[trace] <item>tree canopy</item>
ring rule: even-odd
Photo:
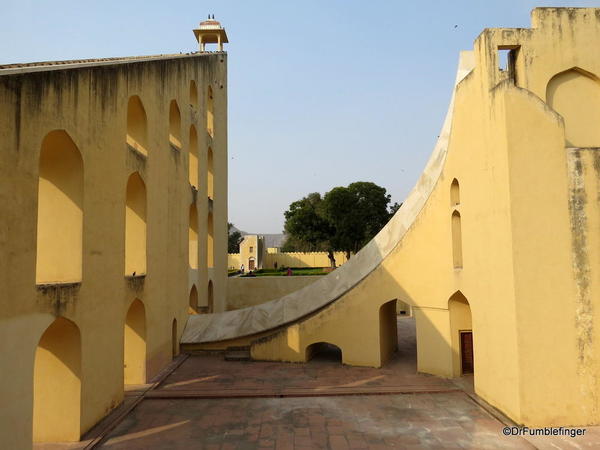
[[[228,222],[228,253],[239,253],[240,249],[239,248],[240,244],[243,239],[242,234],[237,230],[231,231],[233,224]]]
[[[322,196],[318,193],[312,193],[305,197],[292,203],[285,213],[285,230],[288,236],[284,249],[300,251],[327,251],[333,268],[335,266],[334,251],[345,251],[348,257],[359,250],[378,233],[400,206],[396,203],[390,206],[391,196],[386,193],[386,189],[371,182],[355,182],[346,187],[336,187]]]

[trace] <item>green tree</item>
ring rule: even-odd
[[[293,202],[284,214],[285,218],[285,223],[284,228],[287,235],[286,243],[283,247],[287,249],[293,248],[297,251],[327,251],[333,268],[335,266],[335,259],[333,253],[333,249],[330,240],[333,235],[334,231],[323,215],[322,210],[323,199],[319,193],[312,193],[300,200]]]
[[[358,251],[378,233],[400,206],[396,203],[390,206],[391,197],[385,189],[371,182],[355,182],[346,187],[336,187],[321,197],[319,193],[313,193],[291,204],[289,210],[285,212],[285,230],[288,235],[286,249],[293,248],[297,251],[327,251],[333,268],[335,265],[334,251],[345,251],[348,258]]]
[[[243,239],[243,237],[240,231],[236,230],[232,232],[231,229],[234,225],[232,223],[228,223],[228,253],[239,253],[240,250],[239,247],[240,244]]]

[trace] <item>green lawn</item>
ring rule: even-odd
[[[292,268],[292,276],[322,275],[325,275],[330,272],[325,268]],[[287,276],[287,268],[285,269],[261,269],[254,272],[256,277],[273,276]],[[242,276],[244,277],[248,277],[248,273]]]

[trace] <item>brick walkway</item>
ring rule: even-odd
[[[438,449],[600,448],[600,428],[588,428],[585,438],[533,438],[507,437],[502,434],[503,423],[478,405],[471,396],[468,378],[458,384],[432,376],[416,373],[416,349],[414,319],[399,318],[399,349],[393,360],[380,369],[341,366],[334,355],[325,355],[306,364],[294,364],[259,362],[225,362],[222,355],[191,355],[161,383],[141,397],[148,385],[127,391],[126,406],[139,402],[108,435],[99,448],[132,450],[141,449],[341,449],[427,448]],[[94,442],[102,423],[79,443],[35,445],[36,450],[81,449]],[[118,415],[118,411],[103,422],[108,424]]]

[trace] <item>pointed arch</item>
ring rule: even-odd
[[[125,228],[125,275],[141,275],[146,273],[146,207],[146,185],[137,171],[129,176],[126,189]]]
[[[199,268],[198,267],[198,214],[196,204],[192,203],[190,207],[189,216],[189,264],[190,268],[195,269]]]
[[[211,147],[209,147],[207,153],[207,194],[209,198],[214,200],[214,160],[213,151]]]
[[[147,118],[144,106],[139,96],[133,95],[128,99],[127,116],[127,130],[126,141],[129,146],[140,153],[146,156],[148,155],[148,133]]]
[[[127,312],[124,327],[124,384],[142,384],[146,383],[146,317],[144,305],[140,299],[135,299],[131,304]]]
[[[454,178],[451,184],[450,192],[451,202],[451,206],[456,206],[460,204],[460,188],[458,180]]]
[[[471,308],[467,299],[461,291],[456,291],[449,299],[448,306],[450,322],[452,351],[453,369],[453,376],[460,376],[466,374],[474,373],[474,340],[475,336],[472,324]]]
[[[208,86],[207,93],[207,132],[210,136],[214,138],[214,106],[213,91],[211,86]]]
[[[196,187],[194,188],[199,188],[198,177],[198,138],[197,134],[196,127],[192,124],[189,131],[189,181],[190,185]]]
[[[54,130],[47,134],[42,141],[39,163],[36,265],[36,284],[78,282],[82,280],[83,206],[83,192],[84,188],[83,169],[83,161],[78,148],[65,130]]]
[[[566,147],[600,147],[600,81],[597,76],[578,67],[574,67],[555,75],[549,80],[546,90],[546,101],[548,105],[562,116],[564,120]]]
[[[190,83],[189,95],[190,99],[190,104],[195,110],[198,106],[198,93],[197,86],[195,80],[191,80]]]
[[[453,265],[454,269],[461,269],[463,265],[462,243],[461,216],[459,212],[455,210],[452,214],[451,226],[452,234],[452,243]]]
[[[189,296],[189,308],[188,310],[189,314],[193,315],[198,314],[198,293],[195,284],[191,288]]]
[[[214,230],[213,215],[212,211],[208,213],[207,228],[207,268],[214,268]]]
[[[33,442],[79,441],[81,431],[81,338],[79,329],[74,322],[59,316],[45,331],[39,341],[35,354],[33,384],[34,382],[33,409]]]
[[[169,143],[178,149],[182,149],[181,136],[181,114],[176,100],[172,99],[170,103],[169,110]]]

